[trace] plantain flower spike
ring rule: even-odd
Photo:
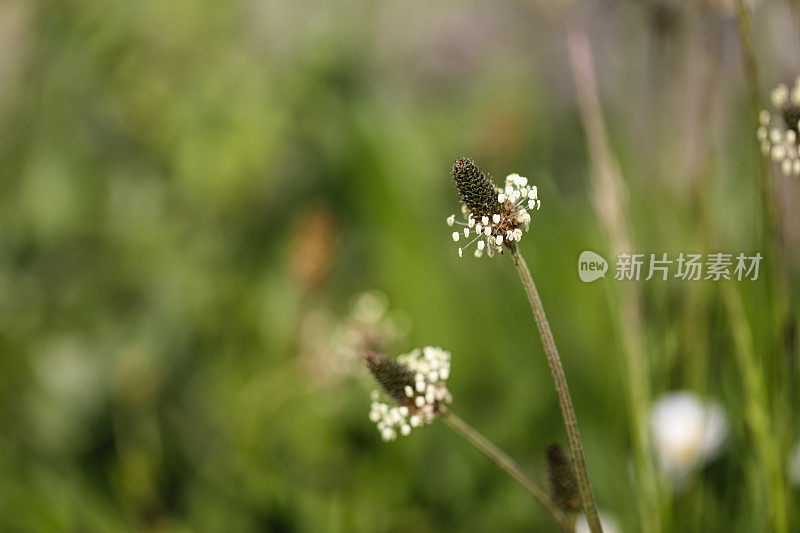
[[[559,444],[552,444],[546,450],[546,467],[548,484],[551,500],[563,510],[569,512],[577,512],[581,506],[581,502],[578,485],[569,456]]]
[[[365,359],[368,369],[388,397],[388,401],[382,400],[380,390],[372,390],[372,403],[368,418],[376,424],[382,439],[387,442],[396,439],[398,434],[405,436],[409,434],[413,428],[429,423],[446,410],[445,404],[452,402],[452,397],[446,386],[450,371],[450,353],[439,348],[428,346],[399,356],[396,360],[384,354],[372,352],[366,354]]]
[[[462,226],[459,230],[452,233],[453,242],[458,242],[463,238],[468,240],[467,244],[457,249],[460,258],[465,250],[476,242],[475,257],[481,257],[485,251],[490,257],[498,253],[502,253],[504,244],[510,247],[521,240],[523,233],[529,230],[531,219],[530,210],[539,209],[540,205],[537,186],[528,184],[528,179],[512,173],[506,177],[504,189],[498,188],[494,183],[471,159],[464,157],[455,162],[452,169],[452,175],[455,186],[462,200],[462,213],[464,221],[456,220],[456,214],[450,215],[446,220],[449,227]]]

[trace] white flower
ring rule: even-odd
[[[770,98],[771,102],[774,107],[779,108],[786,104],[788,100],[789,96],[789,91],[788,87],[784,84],[780,84],[772,90],[770,94]]]
[[[621,533],[621,528],[617,520],[613,517],[605,513],[601,512],[599,514],[602,528],[604,533]],[[575,533],[590,533],[590,529],[585,515],[581,513],[576,520],[574,529]]]
[[[718,403],[703,400],[691,392],[681,391],[662,396],[653,407],[650,420],[655,450],[659,466],[664,474],[668,476],[676,488],[681,485],[689,473],[716,457],[720,451],[728,432],[728,421],[724,410]]]
[[[432,422],[443,408],[443,404],[452,402],[452,397],[445,384],[450,372],[450,353],[439,348],[429,346],[398,356],[396,360],[379,354],[368,354],[367,363],[376,380],[383,385],[393,402],[379,401],[380,393],[372,390],[373,400],[369,414],[370,421],[374,422],[383,440],[388,441],[396,439],[398,434],[405,436],[411,433],[411,429]],[[398,379],[408,381],[403,386],[397,386]]]
[[[761,144],[763,154],[770,157],[779,167],[784,175],[791,175],[800,176],[800,145],[798,145],[798,130],[800,130],[800,77],[798,77],[791,89],[782,83],[770,92],[770,101],[776,113],[771,113],[767,110],[762,110],[759,115],[759,126],[756,133],[757,138]]]

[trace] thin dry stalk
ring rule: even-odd
[[[571,64],[576,86],[578,103],[587,137],[591,166],[592,195],[596,212],[611,248],[620,251],[632,250],[632,239],[628,214],[628,192],[617,163],[611,153],[598,97],[591,48],[583,30],[572,30],[568,37]],[[620,306],[618,320],[625,358],[628,389],[628,406],[640,497],[638,501],[642,530],[651,533],[661,532],[659,504],[659,487],[654,464],[648,421],[651,399],[648,364],[644,348],[645,344],[641,318],[640,294],[630,284],[620,284],[619,291]]]

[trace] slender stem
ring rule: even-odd
[[[637,477],[637,503],[643,533],[658,533],[663,530],[661,492],[653,460],[652,445],[648,419],[651,402],[648,362],[644,349],[645,337],[641,321],[641,292],[632,285],[622,284],[609,293],[610,310],[617,312],[617,325],[626,372],[627,406],[629,413],[631,438]],[[611,151],[598,94],[596,77],[590,44],[584,30],[575,28],[569,32],[568,43],[580,114],[584,125],[591,165],[590,180],[595,211],[612,249],[621,251],[634,249],[633,232],[629,214],[629,190]],[[619,298],[619,306],[612,301],[615,295]]]
[[[727,311],[734,343],[734,354],[743,383],[744,418],[753,440],[753,447],[756,458],[763,470],[768,493],[769,519],[772,532],[781,533],[788,531],[786,499],[779,442],[774,438],[767,406],[768,399],[763,380],[763,372],[756,358],[751,329],[747,321],[740,294],[729,284],[722,284],[721,290],[724,304]]]
[[[489,458],[521,485],[540,503],[545,507],[559,526],[565,532],[571,532],[573,528],[572,520],[565,515],[548,496],[547,492],[535,483],[516,462],[482,435],[474,428],[448,409],[440,418],[452,429],[458,433]]]
[[[748,10],[743,0],[736,0],[736,11],[738,30],[744,56],[748,79],[749,89],[751,92],[751,110],[757,123],[757,121],[763,99],[761,93],[761,88],[759,80],[759,74],[757,57],[754,44],[752,37],[752,25]]]
[[[555,385],[567,434],[573,464],[579,487],[583,507],[590,529],[592,533],[603,532],[589,480],[584,456],[576,419],[566,379],[556,345],[540,298],[528,266],[516,246],[511,246],[512,257],[525,290],[539,331]]]
[[[750,95],[751,120],[757,129],[759,122],[759,114],[761,110],[763,101],[757,57],[752,35],[752,25],[749,13],[743,0],[736,0],[737,27],[742,48]],[[768,162],[760,154],[757,158],[758,174],[764,220],[764,232],[769,243],[777,247],[779,241],[778,208],[769,173]]]
[[[784,343],[784,327],[793,322],[785,253],[783,247],[780,206],[769,170],[769,161],[766,156],[759,155],[757,159],[764,224],[763,237],[768,258],[772,258],[765,273],[771,315],[770,346],[765,352],[772,351],[776,356],[768,359],[773,362],[766,372],[766,380],[763,371],[756,374],[749,372],[744,373],[745,392],[751,403],[748,408],[746,418],[753,434],[762,465],[769,479],[768,484],[771,524],[774,531],[787,531],[787,526],[785,490],[780,463],[776,465],[773,456],[775,447],[767,444],[769,426],[773,425],[773,432],[782,427],[788,422],[786,415],[790,411],[786,400],[779,397],[774,404],[770,421],[765,392],[761,388],[763,382],[772,382],[775,389],[782,390],[788,387],[788,369],[785,363],[794,354],[788,353],[789,345]],[[743,0],[736,0],[736,10],[739,36],[741,43],[750,91],[751,114],[754,127],[758,127],[759,121],[758,117],[763,101],[757,56],[754,43],[751,18]],[[752,339],[744,334],[741,326],[733,326],[737,359],[741,367],[752,366]],[[732,321],[743,323],[740,298],[729,289],[722,293]],[[771,438],[779,441],[780,435]]]
[[[768,158],[759,154],[757,158],[757,166],[764,223],[764,238],[768,252],[773,259],[771,271],[767,271],[768,277],[767,282],[773,302],[771,307],[774,329],[771,333],[776,345],[776,349],[780,350],[781,334],[788,307],[785,296],[788,295],[783,254],[781,248],[780,219],[780,210],[770,176]],[[750,95],[751,118],[755,128],[759,127],[759,115],[763,101],[757,56],[753,39],[751,18],[743,0],[736,0],[736,10],[738,31],[743,53]]]

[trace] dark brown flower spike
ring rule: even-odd
[[[547,477],[551,500],[563,510],[571,512],[576,512],[581,506],[581,500],[578,485],[570,459],[566,452],[557,444],[552,444],[547,448],[546,455]]]
[[[485,250],[489,256],[503,252],[504,247],[513,248],[515,244],[529,228],[531,217],[527,210],[540,208],[537,186],[528,186],[528,179],[513,173],[506,177],[504,189],[500,189],[480,169],[471,159],[465,157],[457,160],[452,167],[452,176],[457,190],[462,200],[462,212],[466,221],[457,221],[454,214],[447,217],[447,223],[451,228],[455,225],[463,226],[461,230],[452,232],[452,239],[457,242],[462,238],[471,239],[465,246],[458,248],[459,257],[473,243],[477,243],[474,255],[481,258]]]
[[[376,423],[383,439],[387,441],[395,439],[399,430],[400,435],[408,435],[413,427],[418,427],[431,422],[439,415],[447,411],[443,405],[453,400],[446,386],[450,370],[450,353],[439,348],[428,346],[399,356],[396,360],[383,354],[372,352],[365,354],[365,361],[372,374],[396,406],[380,401],[380,393],[373,390],[370,420]]]
[[[464,203],[473,215],[478,218],[500,212],[500,204],[497,199],[498,189],[490,178],[485,175],[471,159],[464,157],[455,162],[452,169],[452,174],[455,185]]]

